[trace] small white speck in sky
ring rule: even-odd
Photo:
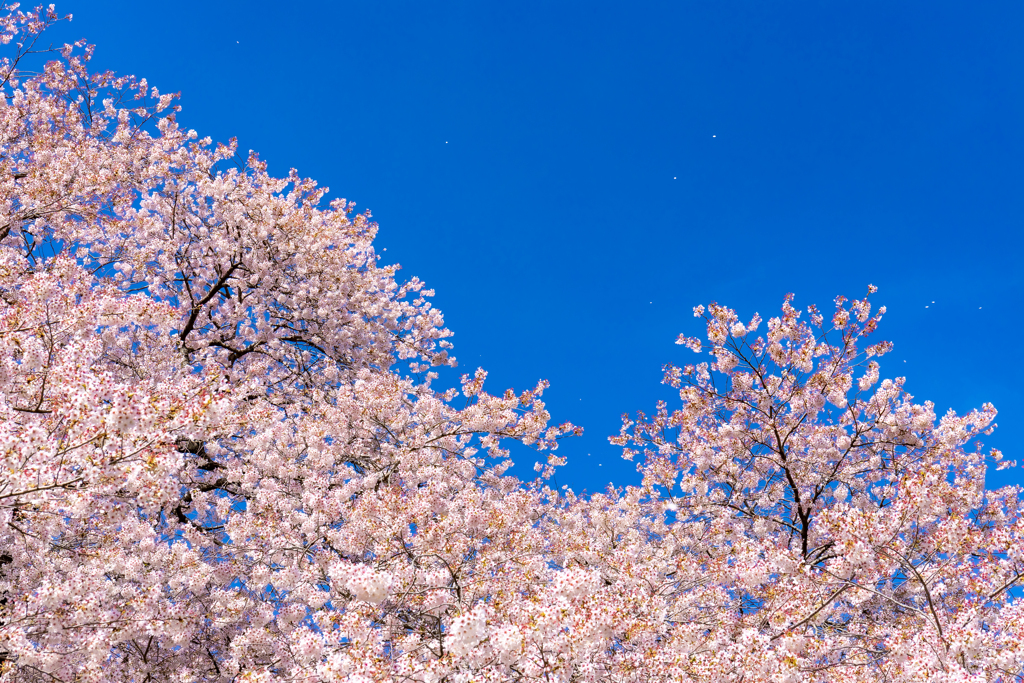
[[[678,178],[677,177],[673,177],[674,180]]]
[[[713,138],[718,137],[715,135],[713,135]]]
[[[445,144],[448,144],[448,141],[445,141]]]

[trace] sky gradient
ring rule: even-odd
[[[662,364],[692,362],[693,353],[673,343],[678,333],[702,334],[691,308],[713,300],[736,309],[742,319],[775,316],[786,292],[827,311],[835,295],[862,296],[870,283],[880,288],[872,300],[889,308],[877,335],[896,344],[882,360],[882,377],[906,376],[915,399],[935,401],[937,414],[995,403],[1000,428],[984,442],[1024,462],[1024,406],[1021,369],[1024,176],[1024,4],[1018,2],[664,2],[307,2],[297,11],[281,3],[180,0],[172,4],[63,0],[56,7],[76,18],[52,32],[55,43],[84,37],[97,45],[94,66],[145,77],[163,92],[182,91],[180,123],[220,142],[237,136],[241,153],[253,148],[279,176],[292,167],[374,213],[384,258],[428,282],[451,330],[461,373],[485,367],[490,391],[522,390],[548,378],[547,403],[555,421],[583,425],[585,436],[564,443],[558,481],[577,490],[636,483],[639,475],[606,440],[619,429],[620,417],[674,395],[660,384]],[[1023,469],[990,477],[992,484],[1024,483]],[[531,455],[519,452],[516,472],[531,477]]]

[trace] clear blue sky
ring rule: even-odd
[[[624,412],[647,410],[669,393],[659,384],[661,364],[691,358],[673,339],[701,332],[690,309],[713,299],[749,314],[774,315],[786,292],[796,292],[796,304],[828,306],[835,295],[861,296],[870,282],[889,311],[879,334],[897,345],[882,363],[882,376],[906,375],[913,395],[962,412],[990,400],[1000,410],[999,429],[986,442],[1024,461],[1024,406],[1021,371],[1024,173],[1024,3],[927,1],[635,2],[279,2],[62,0],[56,8],[76,18],[53,34],[58,41],[83,37],[98,45],[94,65],[144,77],[163,92],[182,91],[181,123],[219,141],[237,135],[241,151],[255,149],[279,175],[294,167],[375,214],[386,258],[435,287],[463,371],[486,367],[492,392],[551,380],[547,400],[555,420],[581,423],[587,434],[561,448],[570,459],[557,480],[578,490],[636,482],[637,474],[606,441]],[[993,483],[1024,482],[1022,469]],[[519,471],[532,476],[528,455]]]

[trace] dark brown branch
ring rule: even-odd
[[[184,341],[194,328],[197,319],[203,307],[213,299],[216,295],[226,284],[235,270],[242,264],[234,262],[201,300],[193,303],[189,318],[179,335],[180,340]]]

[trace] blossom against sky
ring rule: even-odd
[[[271,2],[180,2],[173,4],[68,0],[56,8],[76,17],[54,33],[54,40],[84,37],[98,46],[94,65],[144,77],[163,92],[183,92],[181,124],[221,141],[237,135],[241,152],[254,148],[278,176],[293,167],[375,214],[382,254],[435,289],[463,372],[483,365],[496,385],[530,388],[542,377],[552,381],[545,398],[555,420],[583,425],[585,436],[563,444],[559,482],[580,489],[635,482],[639,477],[605,438],[618,432],[620,417],[674,394],[660,383],[662,364],[690,362],[688,350],[672,345],[677,335],[698,333],[691,307],[716,300],[736,308],[741,317],[774,315],[785,292],[797,292],[794,306],[827,305],[837,293],[861,297],[869,282],[880,288],[874,300],[888,307],[878,335],[896,344],[881,366],[882,377],[905,376],[914,397],[962,412],[990,400],[999,411],[997,431],[985,441],[1013,458],[1024,431],[1016,348],[1022,332],[1021,218],[1024,213],[1024,86],[1023,9],[1019,3],[884,2],[713,3],[475,3],[306,3],[299,12]],[[531,455],[522,454],[517,472],[530,477]]]

